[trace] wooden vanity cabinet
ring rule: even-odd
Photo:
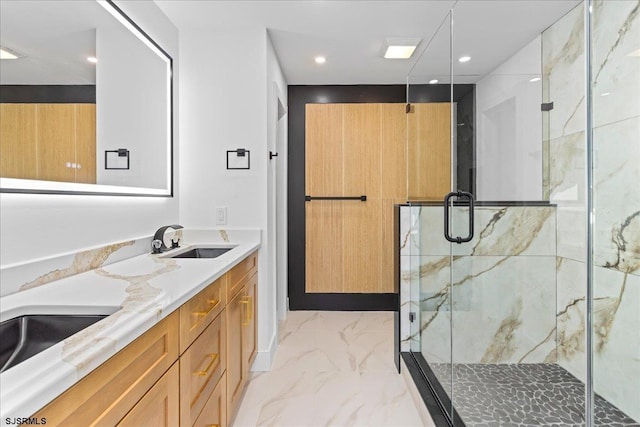
[[[237,409],[247,381],[251,364],[255,358],[257,337],[256,310],[257,274],[257,253],[256,251],[223,276],[212,283],[156,325],[34,415],[47,418],[47,425],[90,426],[139,426],[226,427]]]
[[[181,414],[180,418],[182,426],[192,426],[205,407],[213,390],[219,382],[225,372],[227,355],[226,348],[226,316],[218,315],[204,331],[180,357],[180,402]]]
[[[47,425],[84,426],[113,426],[122,420],[125,416],[169,369],[178,358],[178,340],[179,320],[176,311],[127,346],[34,415],[34,417],[42,417],[47,419]]]
[[[243,351],[242,355],[243,371],[245,378],[248,378],[249,372],[257,353],[257,308],[256,304],[257,300],[257,288],[258,276],[256,272],[248,281],[244,290],[244,298],[247,303],[244,303],[245,311],[245,319],[243,323],[242,337],[243,341]]]
[[[227,410],[226,406],[227,402],[226,392],[227,392],[226,374],[224,374],[213,391],[200,414],[193,425],[193,427],[223,427],[227,426]]]
[[[243,292],[239,292],[231,301],[228,305],[226,311],[228,328],[227,341],[227,411],[231,420],[241,397],[246,380],[243,368],[243,340],[242,333],[244,317],[244,297]]]
[[[120,427],[173,427],[179,425],[179,372],[178,363],[174,363],[171,367],[131,410],[117,426]]]
[[[233,419],[242,397],[245,386],[248,380],[250,367],[256,355],[257,330],[256,323],[257,263],[256,268],[248,271],[246,275],[242,277],[239,291],[227,306],[228,339],[227,344],[227,358],[228,362],[227,377],[227,409],[229,420]]]
[[[226,305],[226,274],[215,281],[180,307],[180,321],[181,325],[180,336],[180,353],[182,354],[220,313],[223,311]]]

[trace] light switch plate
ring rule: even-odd
[[[226,225],[227,223],[227,208],[225,207],[217,207],[215,211],[216,215],[216,225]]]

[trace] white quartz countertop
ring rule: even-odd
[[[172,312],[259,247],[261,240],[260,230],[194,230],[184,229],[181,248],[158,256],[148,253],[0,298],[0,322],[25,314],[111,314],[105,318],[74,335],[0,374],[0,418],[29,417]],[[188,246],[204,246],[235,247],[223,255],[212,259],[166,258],[167,254],[183,250]]]

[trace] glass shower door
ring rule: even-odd
[[[449,177],[453,175],[451,128],[452,89],[450,67],[451,17],[448,13],[440,23],[436,32],[419,47],[418,58],[407,79],[407,100],[409,107],[407,118],[407,149],[408,169],[407,184],[411,216],[410,262],[409,271],[411,294],[411,352],[436,394],[440,406],[451,418],[453,413],[451,371],[451,306],[449,269],[450,261],[449,246],[442,233],[442,197],[450,191],[452,183]],[[433,228],[434,222],[440,226]]]
[[[571,261],[559,256],[559,250],[566,258],[585,248],[586,231],[573,230],[573,247],[558,245],[568,243],[563,228],[570,224],[579,227],[580,210],[584,203],[586,170],[576,145],[584,140],[575,117],[584,117],[585,109],[580,100],[586,88],[577,70],[584,69],[584,58],[578,53],[584,38],[580,28],[584,16],[581,4],[564,2],[462,1],[456,3],[452,12],[452,81],[454,88],[463,84],[474,84],[473,132],[475,185],[470,191],[476,200],[455,190],[443,209],[443,221],[447,221],[445,232],[449,235],[452,357],[451,362],[451,395],[456,411],[467,426],[486,425],[584,425],[585,390],[584,377],[578,378],[587,356],[577,351],[585,342],[575,333],[586,317],[569,306],[570,316],[564,317],[560,305],[569,305],[568,296],[586,291],[586,282],[557,283],[557,269],[576,266]],[[459,138],[469,122],[462,119],[456,108],[451,111],[458,119],[452,129],[452,139]],[[481,49],[478,42],[493,41],[491,52]],[[564,154],[576,154],[576,158],[565,159]],[[500,17],[487,11],[500,10]]]
[[[640,280],[640,193],[637,189],[640,175],[640,0],[550,2],[459,0],[427,45],[408,76],[408,101],[414,105],[432,102],[424,86],[437,84],[450,91],[449,110],[451,181],[438,200],[415,197],[411,200],[411,302],[414,313],[411,349],[455,425],[562,425],[587,426],[640,425]],[[431,121],[408,115],[408,135],[424,133]],[[409,166],[408,182],[430,182],[419,160]],[[408,159],[420,159],[421,151],[411,151],[412,138],[408,138]]]

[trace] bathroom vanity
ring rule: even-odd
[[[96,311],[104,311],[118,300],[119,308],[110,315],[46,350],[0,374],[2,406],[2,417],[29,417],[46,418],[47,425],[226,426],[232,419],[239,406],[257,348],[257,300],[259,231],[247,230],[239,233],[236,241],[223,231],[213,230],[190,231],[181,248],[159,255],[147,253],[3,297],[2,320],[26,312],[42,310],[48,313],[64,310],[74,313],[91,311],[92,300]],[[231,247],[229,251],[215,258],[193,259],[172,256],[196,247],[208,246]]]

